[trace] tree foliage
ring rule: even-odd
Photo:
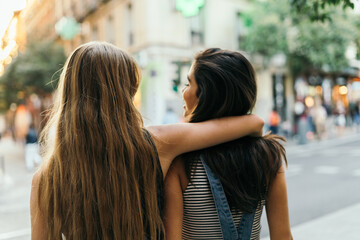
[[[322,72],[339,72],[347,67],[348,61],[345,55],[347,47],[352,43],[357,44],[359,50],[360,42],[359,43],[360,32],[360,21],[357,16],[347,14],[343,10],[338,8],[333,10],[332,15],[332,20],[323,22],[319,21],[314,21],[310,17],[292,13],[292,7],[284,0],[276,0],[272,1],[258,1],[249,13],[252,17],[253,25],[247,30],[247,34],[240,43],[240,48],[245,50],[252,54],[259,54],[265,57],[265,59],[271,59],[275,54],[282,53],[286,55],[287,63],[292,75],[321,73]],[[311,1],[305,1],[307,5]]]
[[[298,14],[303,15],[307,17],[312,21],[321,21],[323,22],[327,20],[331,20],[332,11],[334,7],[340,6],[344,9],[345,9],[349,8],[354,9],[354,3],[350,0],[289,0],[291,8],[292,11],[297,13]]]
[[[252,25],[248,24],[247,34],[243,37],[239,43],[239,49],[245,49],[247,52],[260,54],[266,58],[271,57],[281,52],[286,52],[287,48],[286,34],[287,30],[287,21],[285,21],[289,11],[287,5],[278,5],[271,1],[263,1],[259,2],[255,2],[253,6],[246,15],[247,21],[251,22]]]
[[[21,101],[22,98],[34,93],[42,96],[52,92],[57,86],[59,75],[59,71],[65,62],[66,58],[63,48],[51,42],[39,42],[37,43],[33,43],[27,46],[25,52],[19,54],[6,69],[4,75],[0,77],[0,83],[5,89],[5,100],[8,105],[13,102]],[[20,91],[22,94],[18,95]]]

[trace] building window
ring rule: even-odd
[[[78,7],[80,18],[83,19],[86,12],[87,6],[87,1],[85,0],[80,0],[82,1],[78,2]]]
[[[286,114],[285,116],[286,110],[286,105],[285,86],[285,75],[282,73],[276,73],[272,75],[272,81],[273,101],[273,105],[276,109],[282,119],[286,119]]]
[[[89,7],[89,11],[90,13],[96,11],[98,4],[98,0],[90,0],[90,3],[88,7]]]
[[[72,16],[74,16],[76,19],[78,15],[77,8],[77,3],[76,2],[72,2],[71,4],[71,8]]]
[[[92,41],[97,41],[98,39],[98,30],[97,26],[93,26],[92,29],[91,37]]]
[[[134,43],[133,25],[132,16],[132,5],[130,2],[128,5],[127,21],[126,21],[128,24],[128,40],[129,46],[133,45]]]
[[[190,18],[191,37],[192,44],[195,45],[199,45],[204,44],[204,37],[205,19],[204,8],[205,7],[201,8],[199,14]]]
[[[97,6],[98,4],[98,0],[90,0],[90,1],[93,6]]]
[[[251,18],[250,18],[242,13],[243,12],[238,11],[236,14],[236,21],[235,25],[236,29],[235,28],[236,34],[239,50],[243,46],[243,42],[247,33],[248,28],[251,24]]]
[[[86,41],[86,39],[84,35],[82,34],[80,37],[81,44],[84,44]]]
[[[115,44],[115,39],[114,22],[113,17],[110,15],[107,20],[106,27],[106,38],[109,43]]]
[[[87,9],[87,0],[81,0],[81,8],[85,9],[83,10]]]

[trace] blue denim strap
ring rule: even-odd
[[[250,240],[251,236],[253,223],[255,214],[255,210],[251,213],[243,213],[241,221],[238,227],[238,239],[241,240]]]
[[[218,177],[210,168],[205,162],[203,155],[200,155],[200,158],[205,169],[209,182],[212,193],[215,203],[218,214],[224,240],[250,240],[252,229],[253,222],[255,211],[251,213],[243,213],[241,221],[237,231],[232,217],[230,208],[224,191],[220,180]]]

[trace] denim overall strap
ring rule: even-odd
[[[238,239],[241,240],[250,240],[252,231],[253,221],[254,223],[255,209],[253,212],[249,213],[243,213],[240,223],[238,227]]]
[[[232,217],[230,208],[224,191],[220,180],[218,177],[210,168],[205,162],[203,155],[200,155],[200,158],[205,169],[209,182],[212,193],[215,203],[218,214],[224,240],[250,240],[252,229],[253,222],[255,211],[251,213],[243,213],[241,221],[237,231]]]

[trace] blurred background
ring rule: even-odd
[[[1,0],[0,5],[0,233],[0,239],[29,239],[29,226],[28,199],[32,174],[40,162],[35,149],[27,148],[36,144],[36,138],[46,121],[43,112],[51,107],[61,69],[67,56],[79,45],[91,41],[105,41],[117,45],[134,56],[142,70],[141,85],[134,102],[143,115],[145,124],[165,124],[183,121],[181,90],[186,82],[186,76],[195,53],[208,47],[217,47],[240,51],[246,55],[255,67],[257,73],[258,97],[254,112],[266,121],[265,129],[286,137],[289,162],[288,178],[291,221],[296,239],[336,239],[340,236],[350,239],[360,239],[360,233],[352,228],[356,222],[352,220],[344,227],[334,226],[325,238],[323,233],[316,237],[322,225],[331,226],[331,219],[340,219],[338,214],[347,215],[346,220],[352,219],[349,212],[360,211],[360,194],[350,190],[358,188],[360,173],[360,114],[360,2],[356,0],[59,0]],[[269,236],[264,219],[263,238]]]

